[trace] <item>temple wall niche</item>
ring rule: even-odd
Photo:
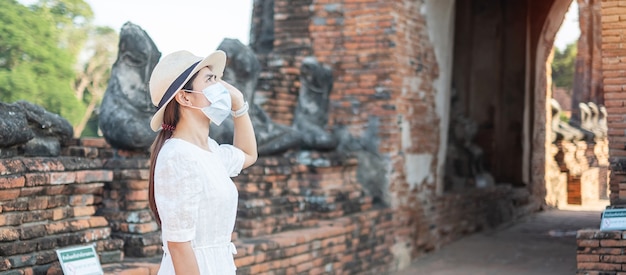
[[[524,182],[522,177],[523,165],[523,135],[525,94],[527,37],[523,35],[527,30],[527,1],[512,1],[491,0],[487,1],[457,1],[456,13],[455,45],[450,113],[450,137],[448,141],[450,154],[446,174],[448,178],[445,183],[445,190],[456,190],[479,185],[481,172],[487,172],[493,177],[488,184],[506,183],[521,186]]]

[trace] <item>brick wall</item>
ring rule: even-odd
[[[601,4],[602,46],[602,70],[604,97],[604,103],[607,109],[607,114],[610,172],[610,204],[620,206],[626,203],[626,152],[625,147],[626,139],[625,134],[626,124],[624,103],[626,99],[626,43],[626,1],[614,0],[603,0]],[[578,249],[577,262],[577,274],[620,274],[626,271],[622,254],[626,243],[623,238],[623,231],[579,230],[577,236]]]
[[[617,231],[581,230],[577,232],[577,273],[578,275],[607,274],[622,274],[626,269],[624,262],[624,258],[623,251],[626,241],[623,237],[623,231]]]
[[[113,180],[113,171],[104,168],[105,161],[94,157],[108,154],[113,151],[100,151],[96,148],[82,147],[91,143],[87,139],[84,144],[76,143],[64,149],[66,156],[50,158],[45,157],[0,159],[0,275],[9,270],[15,272],[6,274],[60,274],[60,267],[57,260],[55,249],[69,246],[94,244],[98,252],[102,263],[120,262],[123,257],[122,249],[123,241],[111,237],[112,231],[110,224],[105,218],[95,214],[103,201],[104,185]]]
[[[357,161],[355,157],[332,152],[321,153],[304,151],[278,157],[261,157],[258,162],[235,179],[240,195],[239,208],[234,240],[239,252],[235,257],[239,274],[306,273],[312,274],[341,273],[377,274],[404,267],[400,262],[413,259],[400,257],[406,243],[397,239],[406,237],[415,229],[409,224],[417,224],[420,232],[431,232],[415,236],[414,244],[422,253],[435,249],[464,235],[499,224],[516,216],[525,214],[528,194],[507,186],[439,196],[433,206],[424,205],[409,212],[415,215],[409,216],[397,209],[372,205],[372,199],[356,180]],[[0,160],[0,274],[61,274],[55,252],[57,248],[94,243],[106,270],[120,270],[119,263],[126,257],[133,257],[134,266],[153,265],[161,250],[160,232],[149,214],[147,199],[147,156],[145,152],[132,152],[111,149],[102,139],[76,140],[73,145],[63,149],[64,156],[53,158],[30,158],[20,157]]]
[[[604,91],[604,97],[608,115],[607,119],[610,151],[609,152],[612,172],[611,177],[611,204],[624,204],[626,201],[626,169],[626,151],[623,146],[626,142],[626,137],[624,133],[626,129],[626,120],[624,117],[626,110],[624,103],[626,99],[626,53],[624,49],[626,46],[626,2],[615,0],[606,0],[601,2],[602,10],[602,71]]]
[[[441,134],[440,123],[441,118],[437,115],[434,82],[439,76],[439,68],[426,25],[424,1],[387,1],[363,0],[329,1],[302,0],[298,1],[274,0],[273,13],[274,40],[271,51],[258,54],[262,67],[256,99],[275,122],[291,125],[300,83],[298,79],[300,63],[305,56],[312,55],[319,61],[330,66],[333,73],[333,87],[331,95],[328,130],[346,129],[353,137],[370,140],[385,163],[384,180],[380,184],[392,198],[389,203],[393,210],[396,241],[392,250],[397,268],[406,264],[402,259],[411,259],[471,232],[517,217],[519,208],[524,212],[538,206],[527,207],[528,199],[523,199],[521,204],[513,204],[519,191],[506,186],[492,190],[471,190],[475,197],[461,198],[456,194],[437,194],[437,168]],[[263,26],[262,13],[268,10],[268,1],[259,1],[255,3],[252,21],[254,37],[260,35],[255,26]],[[461,217],[465,214],[483,216],[465,227],[456,219],[448,217]],[[503,205],[502,209],[490,209],[473,203],[470,199],[481,199],[497,205]]]

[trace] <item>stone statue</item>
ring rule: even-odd
[[[138,26],[128,22],[123,25],[120,33],[119,50],[117,59],[113,65],[110,80],[100,107],[99,120],[99,126],[107,142],[112,146],[116,148],[131,150],[141,150],[149,148],[156,136],[149,126],[149,122],[156,109],[149,96],[148,83],[151,73],[159,59],[161,54],[152,40],[145,31]]]
[[[389,157],[379,153],[379,148],[380,138],[379,140],[380,119],[376,117],[370,117],[365,132],[362,136],[353,136],[348,130],[346,126],[336,126],[334,130],[339,140],[337,151],[349,156],[353,155],[357,157],[358,162],[357,173],[357,179],[369,195],[373,197],[373,202],[385,205],[391,205],[392,201],[392,197],[389,191],[389,179],[388,175],[389,171],[388,163],[390,163]]]
[[[306,57],[302,62],[300,70],[300,91],[297,105],[295,110],[293,127],[299,131],[302,136],[302,149],[323,150],[331,150],[336,148],[339,140],[330,133],[325,130],[328,120],[329,102],[329,95],[332,89],[333,82],[331,69],[317,62],[316,57]]]
[[[19,151],[23,151],[23,156],[60,156],[61,146],[65,144],[72,139],[73,133],[72,125],[64,118],[56,114],[47,111],[42,107],[26,101],[19,101],[12,104],[0,103],[0,140],[0,157],[12,157],[17,155],[19,146]]]
[[[571,141],[576,141],[584,139],[584,133],[578,129],[574,128],[569,124],[563,121],[561,121],[560,117],[562,110],[560,105],[556,99],[552,98],[551,100],[552,114],[552,132],[553,136],[552,141],[553,142],[560,140]]]
[[[589,107],[586,103],[581,102],[579,103],[580,115],[580,125],[572,125],[578,128],[578,130],[582,131],[584,135],[584,139],[588,142],[592,142],[595,138],[596,133],[593,132],[593,126],[591,109]]]
[[[607,113],[606,107],[601,105],[599,108],[600,115],[598,125],[599,123],[599,126],[600,130],[604,132],[604,136],[608,136]]]
[[[495,180],[484,166],[484,152],[482,148],[473,141],[478,131],[478,126],[476,122],[465,115],[460,99],[457,93],[456,89],[452,89],[451,100],[451,108],[448,144],[446,155],[446,159],[444,179],[444,186],[447,191],[463,189],[473,187],[483,188],[495,185]]]
[[[238,39],[224,39],[217,49],[225,51],[228,57],[228,63],[224,72],[223,79],[239,89],[243,93],[245,100],[249,103],[250,107],[249,113],[253,124],[257,141],[258,151],[259,155],[274,155],[284,153],[290,149],[297,148],[301,142],[301,136],[295,129],[273,122],[264,110],[255,103],[254,96],[261,67],[257,58],[250,48],[244,45]],[[211,125],[210,136],[220,143],[232,143],[234,128],[232,117],[223,122],[221,126]]]
[[[590,129],[594,134],[596,138],[604,138],[606,135],[606,133],[602,128],[600,124],[600,118],[601,114],[598,105],[593,102],[588,102],[587,104],[589,108],[591,116],[590,117],[590,124],[589,122]]]

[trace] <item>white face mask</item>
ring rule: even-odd
[[[226,87],[220,83],[216,83],[209,86],[200,92],[186,90],[187,92],[202,93],[207,99],[211,103],[208,107],[199,108],[212,122],[219,126],[231,113],[232,103],[230,94]]]

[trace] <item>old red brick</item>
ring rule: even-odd
[[[118,171],[114,174],[114,179],[124,180],[148,180],[149,178],[149,170],[147,169],[127,169]]]
[[[83,242],[91,242],[108,238],[110,235],[110,228],[97,228],[99,229],[94,229],[88,230],[81,232]]]
[[[44,225],[40,224],[37,224],[33,225],[24,225],[20,226],[20,239],[25,240],[42,237],[46,235],[46,229]]]
[[[600,240],[599,242],[599,246],[604,247],[626,247],[626,240]],[[585,245],[581,245],[579,244],[579,246],[588,246],[593,247],[592,243],[594,243],[591,241],[587,242],[584,240],[579,241],[581,242],[576,241],[579,243],[584,243]],[[590,244],[588,245],[585,244]]]
[[[576,256],[577,262],[600,262],[600,256],[598,255],[582,255],[580,254]],[[609,262],[613,262],[611,261],[606,261]]]
[[[158,230],[159,229],[158,225],[154,222],[148,222],[150,223],[133,224],[129,224],[128,231],[129,232],[131,233],[142,234],[150,232],[154,232]]]
[[[76,179],[76,173],[74,172],[52,172],[48,174],[49,176],[49,181],[48,183],[53,185],[58,184],[65,184],[74,183]]]
[[[95,206],[78,206],[73,208],[72,209],[72,216],[75,217],[92,216],[95,212]]]
[[[124,196],[125,200],[130,201],[147,201],[148,199],[148,190],[144,190],[146,189],[142,190],[128,190]]]
[[[59,171],[63,171],[64,167],[62,163],[57,159],[53,158],[42,158],[36,157],[34,158],[26,158],[22,159],[23,164],[25,165],[28,171],[33,172],[42,172]]]
[[[623,264],[626,263],[626,256],[618,255],[601,255],[600,258],[599,262],[612,263],[619,263]],[[594,261],[597,262],[599,261]]]
[[[69,211],[67,211],[67,209],[60,208],[56,208],[52,210],[52,220],[56,221],[67,217],[69,216]]]
[[[0,159],[0,175],[6,175],[17,174],[25,172],[26,168],[22,161],[19,159]]]
[[[48,203],[49,197],[45,196],[43,197],[37,197],[29,199],[28,204],[28,208],[30,211],[37,210],[42,210],[47,208],[48,207]]]
[[[247,257],[236,258],[235,261],[235,265],[239,267],[248,266],[253,265],[251,264],[255,263],[255,256],[245,256]]]
[[[20,189],[7,189],[3,190],[0,190],[0,201],[14,200],[15,199],[19,197],[20,193]]]
[[[55,185],[53,186],[46,186],[45,189],[45,194],[48,195],[60,195],[65,193],[67,189],[67,185]]]
[[[7,227],[0,227],[0,242],[6,242],[18,240],[20,236],[19,231],[17,228]]]
[[[88,223],[89,221],[89,227],[94,228],[100,227],[104,227],[109,225],[108,221],[104,217],[100,216],[91,216],[93,217],[89,217]]]
[[[123,182],[125,183],[128,189],[141,190],[148,189],[149,182],[146,180],[128,180]]]
[[[48,235],[56,235],[54,234],[69,232],[70,230],[68,221],[60,221],[56,222],[52,222],[45,225],[45,228]]]
[[[25,179],[25,186],[31,187],[33,186],[37,186],[46,185],[50,184],[50,178],[49,174],[45,173],[28,173],[24,175]]]
[[[79,194],[101,194],[104,184],[105,183],[83,183],[79,184],[75,184],[71,185],[72,190],[72,194],[76,195]]]
[[[612,271],[616,271],[621,270],[621,264],[603,263],[595,262],[597,263],[587,262],[580,262],[582,263],[577,263],[577,269],[580,270],[593,270]]]
[[[75,182],[78,183],[104,182],[109,182],[113,180],[113,173],[112,171],[102,170],[84,170],[82,171],[77,171],[76,174]]]
[[[25,185],[25,177],[23,176],[16,175],[12,175],[10,176],[4,176],[0,177],[0,190],[5,189],[17,188],[22,187]]]
[[[69,196],[69,205],[74,206],[82,206],[93,205],[94,203],[94,195],[90,194],[81,194],[83,195],[79,195]]]
[[[90,228],[89,220],[81,218],[82,219],[78,219],[69,221],[69,227],[71,232],[83,230],[89,228]]]

